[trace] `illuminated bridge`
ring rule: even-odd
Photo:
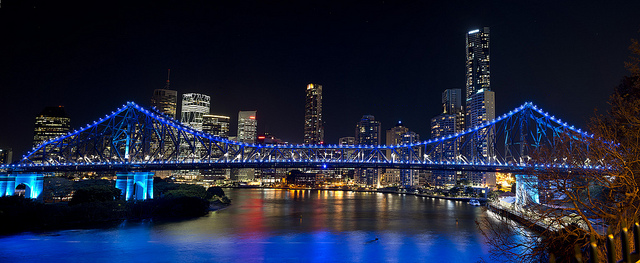
[[[532,164],[530,154],[539,147],[564,147],[566,152],[584,155],[588,145],[585,141],[592,136],[552,116],[530,103],[526,103],[512,111],[482,125],[457,134],[412,144],[396,145],[264,145],[243,143],[214,136],[187,126],[153,109],[147,109],[130,101],[110,114],[66,135],[48,141],[34,148],[16,163],[0,166],[0,195],[12,195],[16,185],[26,184],[32,198],[38,197],[42,188],[42,179],[45,173],[71,171],[116,171],[118,178],[115,186],[124,190],[127,199],[131,198],[144,199],[152,197],[152,170],[176,170],[230,168],[385,168],[503,172],[523,173],[528,169],[545,169],[550,167],[568,169],[573,167],[562,160],[545,164]],[[597,167],[595,163],[591,163],[585,158],[584,167]],[[568,140],[583,143],[567,143]]]

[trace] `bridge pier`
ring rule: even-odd
[[[153,199],[153,172],[129,172],[127,173],[117,173],[116,187],[122,191],[122,195],[125,200],[131,200],[129,199],[140,200]]]
[[[530,203],[540,203],[539,192],[539,180],[537,176],[529,175],[522,175],[516,174],[516,205],[522,207]]]
[[[44,178],[43,174],[35,173],[17,173],[13,174],[0,174],[0,196],[10,196],[15,194],[16,187],[22,184],[26,185],[25,186],[25,197],[36,199],[40,199],[43,191],[43,186]]]

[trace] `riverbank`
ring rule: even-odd
[[[36,232],[71,229],[103,228],[116,226],[124,221],[163,220],[184,220],[203,216],[213,211],[229,206],[219,201],[210,202],[201,198],[193,197],[160,198],[141,201],[128,201],[118,200],[98,202],[89,202],[73,205],[67,203],[45,204],[37,201],[16,196],[0,197],[0,235],[14,234],[27,231]]]
[[[487,203],[487,209],[496,214],[500,216],[505,217],[516,222],[517,223],[527,227],[528,228],[539,233],[546,231],[549,226],[546,225],[538,221],[533,221],[523,214],[517,211],[500,206],[492,203]]]
[[[475,197],[453,197],[438,195],[434,195],[422,193],[409,192],[397,191],[374,189],[354,189],[332,188],[301,188],[279,187],[273,187],[251,186],[226,186],[222,188],[237,189],[243,189],[247,188],[249,189],[253,188],[258,189],[270,189],[293,190],[307,190],[330,191],[342,191],[361,192],[382,193],[386,193],[406,195],[411,195],[436,199],[440,199],[447,200],[468,202],[473,199],[478,200],[483,204],[487,202],[487,198]]]

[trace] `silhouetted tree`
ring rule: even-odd
[[[609,99],[610,109],[604,114],[597,114],[590,120],[589,129],[594,138],[578,138],[565,134],[555,139],[561,147],[550,148],[542,147],[532,154],[531,164],[551,163],[559,159],[572,166],[593,165],[604,165],[606,169],[597,170],[589,169],[573,169],[569,171],[557,169],[549,169],[543,172],[532,170],[528,173],[535,176],[529,183],[536,184],[541,191],[539,195],[547,200],[542,204],[531,204],[522,213],[532,221],[531,225],[512,224],[508,219],[488,220],[480,221],[478,225],[493,248],[492,255],[498,257],[508,257],[516,261],[529,262],[545,259],[550,251],[561,262],[568,262],[572,260],[574,246],[582,247],[584,252],[592,237],[595,241],[603,254],[605,248],[604,244],[605,234],[603,228],[619,229],[623,226],[628,227],[640,214],[640,45],[637,40],[632,40],[630,61],[625,64],[631,75],[624,77]],[[534,233],[525,227],[532,227],[537,222],[549,227],[540,233]]]
[[[121,190],[116,188],[113,183],[107,180],[89,180],[85,181],[76,182],[74,186],[76,189],[69,204],[70,205],[74,205],[82,203],[94,202],[98,202],[113,201],[119,198],[121,194]]]

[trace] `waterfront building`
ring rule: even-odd
[[[495,118],[495,95],[491,88],[490,77],[490,31],[488,26],[483,28],[469,31],[466,36],[466,90],[465,94],[466,128],[472,128],[480,125],[485,122]],[[467,159],[471,161],[481,158],[493,158],[492,145],[490,145],[496,132],[490,129],[486,134],[484,138],[475,138],[470,141],[466,150]],[[468,180],[474,187],[491,187],[495,186],[495,178],[493,173],[470,172],[466,174]]]
[[[355,140],[356,144],[363,145],[379,145],[381,136],[381,123],[375,120],[375,117],[372,115],[364,115],[361,119],[356,126]],[[365,185],[369,187],[378,187],[380,182],[378,176],[380,173],[379,169],[369,168],[364,169],[358,169],[356,173],[356,181],[361,184]]]
[[[67,114],[63,106],[56,106],[54,107],[46,107],[35,119],[35,124],[33,142],[33,147],[36,147],[44,142],[57,137],[65,135],[69,132],[70,128],[70,119]]]
[[[304,144],[324,144],[324,131],[322,113],[322,85],[314,84],[308,84],[306,90],[305,116],[304,139]]]
[[[217,136],[223,138],[229,138],[229,134],[230,116],[215,115],[207,114],[203,116],[203,126],[202,130],[212,135]]]
[[[151,106],[156,108],[159,112],[163,113],[168,116],[175,119],[176,118],[177,98],[177,90],[170,90],[170,80],[169,82],[170,69],[169,72],[165,87],[162,89],[158,89],[154,90],[153,95],[151,99]]]
[[[186,93],[188,94],[183,94],[182,99],[181,122],[199,131],[202,131],[203,119],[203,115],[209,114],[210,108],[210,96],[202,94],[196,93]]]
[[[257,111],[240,111],[238,115],[237,141],[247,143],[255,143],[257,138],[257,121],[256,117]]]

